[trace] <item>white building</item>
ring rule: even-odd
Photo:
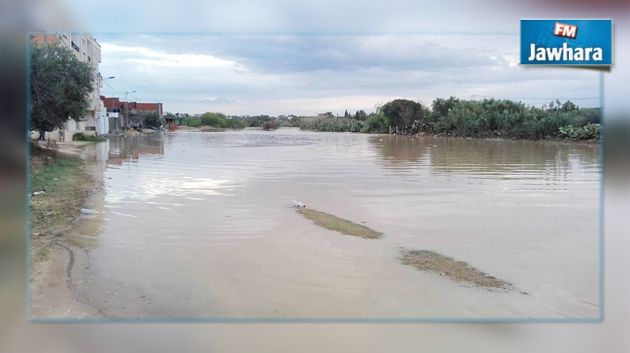
[[[100,98],[100,93],[103,82],[103,80],[99,72],[99,65],[101,61],[101,47],[97,40],[90,33],[78,32],[64,32],[56,31],[39,34],[34,34],[34,39],[43,40],[47,42],[57,42],[66,47],[72,50],[76,57],[82,62],[90,64],[93,68],[94,80],[93,90],[88,97],[88,107],[83,116],[79,117],[70,117],[65,123],[63,129],[51,132],[47,132],[47,139],[63,140],[67,141],[71,140],[74,133],[81,132],[88,134],[105,134],[109,133],[109,119],[101,117],[105,114],[105,109],[104,104]]]

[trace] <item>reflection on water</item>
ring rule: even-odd
[[[76,275],[82,278],[77,292],[110,317],[283,318],[335,317],[432,318],[491,317],[596,317],[598,313],[598,206],[600,169],[598,145],[544,142],[484,140],[304,132],[290,128],[269,132],[249,130],[214,133],[179,132],[114,138],[85,150],[95,178],[101,184],[86,206],[99,212],[97,216],[82,219],[70,237],[89,251],[89,267]],[[432,250],[467,262],[480,270],[506,280],[531,295],[482,291],[401,265],[398,256],[400,248]],[[377,242],[337,235],[295,214],[291,200],[302,200],[310,207],[342,217],[385,233]]]
[[[525,168],[529,171],[540,170],[548,170],[565,174],[574,164],[578,164],[582,167],[599,169],[599,146],[594,144],[563,143],[546,141],[506,140],[476,139],[466,139],[435,137],[411,137],[395,136],[370,136],[370,140],[377,148],[382,157],[386,167],[405,169],[421,165],[424,160],[428,161],[435,172],[477,172],[488,171],[497,173],[517,170]]]
[[[152,157],[161,158],[164,154],[164,143],[160,135],[154,134],[147,135],[141,135],[133,137],[117,136],[110,139],[110,147],[108,155],[107,162],[109,164],[121,165],[125,162],[137,162],[141,155],[144,157]]]

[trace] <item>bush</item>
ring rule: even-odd
[[[365,122],[364,126],[361,128],[361,132],[366,133],[383,133],[388,131],[389,124],[387,119],[384,115],[380,113],[370,114]]]
[[[157,113],[147,113],[142,116],[141,120],[142,122],[142,126],[146,127],[147,128],[159,128],[162,126],[163,122],[162,120]]]
[[[306,130],[337,132],[360,132],[364,125],[364,122],[352,118],[332,117],[328,116],[326,117],[321,117],[306,119],[301,119],[300,124],[300,128]]]
[[[232,118],[230,119],[226,119],[226,128],[229,128],[237,130],[241,129],[245,127],[244,123],[238,118]]]
[[[224,114],[220,113],[214,113],[206,112],[208,113],[204,113],[201,117],[201,124],[203,125],[215,127],[219,128],[223,128],[228,127],[228,122]]]
[[[271,121],[267,121],[262,124],[262,129],[266,131],[278,129],[278,123],[274,120]]]
[[[589,124],[582,127],[578,127],[570,125],[559,128],[559,133],[560,137],[569,139],[578,140],[588,140],[599,139],[601,131],[601,124]]]
[[[89,135],[85,135],[85,134],[81,132],[76,132],[78,133],[73,134],[72,140],[75,141],[99,142],[101,142],[105,141],[105,138],[97,136]]]
[[[587,136],[600,136],[595,127],[590,127],[583,130],[577,129],[585,126],[592,125],[591,121],[599,121],[599,109],[581,109],[570,102],[552,104],[547,108],[539,108],[526,105],[522,103],[505,100],[485,99],[481,101],[472,101],[458,100],[450,98],[450,100],[436,99],[433,104],[432,120],[427,124],[419,127],[419,131],[432,131],[438,133],[459,136],[483,137],[498,136],[517,138],[539,139],[548,138],[573,138],[578,139],[599,138]]]
[[[185,125],[191,127],[198,127],[202,125],[201,119],[197,118],[192,118],[185,120]]]
[[[365,120],[353,118],[362,114],[352,115],[346,112],[345,117],[336,117],[331,112],[315,118],[302,118],[295,122],[301,129],[318,131],[379,133],[386,132],[389,126],[396,126],[404,133],[416,133],[421,132],[466,137],[501,137],[531,139],[562,138],[581,140],[599,138],[601,129],[600,119],[601,113],[599,108],[580,108],[569,101],[562,103],[558,101],[552,102],[549,106],[537,107],[525,105],[524,103],[501,99],[463,100],[451,97],[447,99],[439,98],[434,100],[430,110],[419,103],[408,100],[399,99],[387,103],[375,113],[369,114]]]

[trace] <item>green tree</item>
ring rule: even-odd
[[[88,95],[93,89],[94,74],[93,69],[89,64],[79,61],[72,51],[56,43],[50,44],[33,45],[31,52],[30,75],[30,88],[31,98],[29,106],[31,118],[31,128],[40,132],[40,139],[43,140],[45,131],[51,131],[56,128],[61,128],[66,120],[70,117],[78,119],[83,115],[88,106]]]
[[[566,102],[562,104],[561,109],[564,112],[568,112],[578,110],[578,108],[574,103],[569,100],[566,101]]]
[[[226,119],[226,126],[224,127],[231,128],[237,130],[244,128],[245,125],[241,119],[237,117],[232,117],[228,119]]]
[[[159,128],[162,126],[163,122],[162,120],[157,113],[153,112],[149,112],[143,114],[141,119],[143,128],[144,127],[151,128]]]
[[[401,127],[405,129],[412,127],[416,121],[423,123],[428,113],[426,109],[419,103],[405,99],[396,99],[396,100],[389,102],[382,106],[381,111],[392,125]]]
[[[367,119],[368,115],[367,114],[364,110],[359,110],[355,112],[354,119],[363,121]]]
[[[201,121],[202,125],[205,125],[214,127],[223,128],[228,127],[228,123],[226,118],[224,114],[216,112],[206,112],[208,113],[204,113],[201,117]]]

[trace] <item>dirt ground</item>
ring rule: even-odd
[[[97,314],[94,310],[79,302],[73,294],[71,273],[75,260],[76,248],[66,242],[63,236],[64,232],[70,229],[79,216],[81,208],[89,194],[96,187],[85,169],[85,163],[76,156],[83,142],[73,144],[66,144],[56,152],[36,147],[32,148],[30,169],[31,177],[31,193],[29,202],[31,231],[31,312],[32,319],[45,318],[74,318]]]

